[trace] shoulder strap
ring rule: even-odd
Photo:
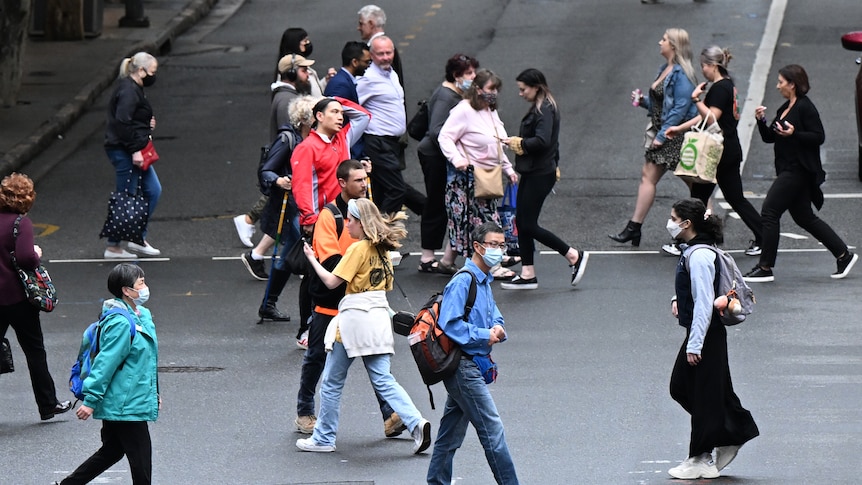
[[[336,225],[337,235],[339,239],[343,231],[344,225],[344,220],[343,215],[339,209],[336,203],[332,202],[325,205],[324,207],[330,210],[334,217]]]
[[[98,353],[100,345],[101,323],[108,317],[115,314],[123,315],[128,321],[130,325],[130,340],[133,339],[136,333],[136,328],[133,317],[131,315],[127,310],[119,308],[113,308],[100,317],[99,322],[97,326],[95,340],[95,353]]]
[[[19,226],[23,215],[18,215],[13,225],[13,248],[10,252],[11,260],[13,266],[16,271],[18,271],[19,267],[17,263],[17,260],[14,248],[17,246],[17,240],[19,232]]]
[[[470,275],[471,280],[465,305],[464,313],[462,317],[463,321],[468,321],[470,313],[472,312],[473,306],[475,302],[477,291],[477,283],[475,275],[467,269],[462,269],[455,273],[457,274],[462,273],[466,273]]]

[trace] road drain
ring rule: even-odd
[[[158,372],[163,373],[183,373],[206,372],[212,372],[221,371],[225,368],[218,367],[196,366],[158,366]]]

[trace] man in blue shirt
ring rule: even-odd
[[[339,96],[359,104],[359,100],[356,88],[356,78],[363,75],[371,62],[371,58],[368,47],[364,42],[354,41],[348,41],[342,50],[342,67],[328,82],[324,92],[324,96],[331,97]],[[351,157],[358,160],[363,157],[363,144],[361,138],[351,148]]]
[[[446,485],[451,484],[454,454],[464,440],[469,422],[474,426],[497,484],[519,484],[506,441],[502,422],[479,365],[488,364],[492,345],[506,340],[504,321],[492,294],[490,268],[501,262],[505,248],[504,230],[492,221],[476,227],[472,234],[473,255],[463,267],[474,275],[477,283],[475,303],[466,322],[462,318],[471,280],[470,275],[458,274],[445,286],[438,322],[448,337],[459,344],[464,354],[457,371],[443,381],[448,394],[426,479],[429,484]]]

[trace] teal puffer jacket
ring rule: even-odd
[[[93,362],[90,373],[83,383],[84,405],[94,409],[93,418],[114,421],[155,421],[158,416],[158,377],[157,373],[158,345],[155,326],[150,311],[142,306],[137,306],[137,314],[121,299],[110,299],[103,304],[102,314],[113,308],[123,308],[133,316],[136,326],[135,336],[131,339],[128,318],[119,314],[112,315],[103,322],[100,337],[100,349]]]

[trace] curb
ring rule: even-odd
[[[95,101],[116,79],[116,62],[112,60],[107,66],[97,70],[93,79],[55,114],[32,133],[23,141],[15,145],[0,161],[0,175],[6,175],[20,169],[47,148],[57,136],[65,132]],[[149,39],[136,43],[129,48],[125,55],[129,56],[140,51],[155,53],[166,53],[170,51],[173,39],[185,32],[209,13],[217,0],[192,0],[176,15],[170,20],[162,30]]]

